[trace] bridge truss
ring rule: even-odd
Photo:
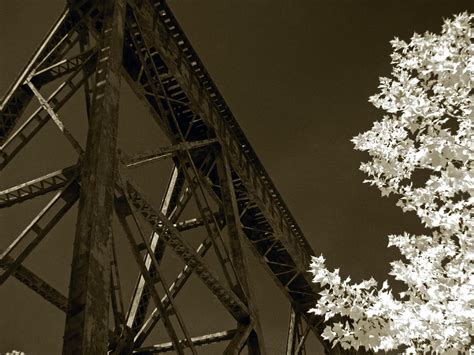
[[[319,291],[307,271],[313,251],[165,1],[149,0],[69,0],[65,9],[23,71],[8,91],[0,106],[0,169],[4,169],[48,122],[53,122],[77,153],[77,161],[69,166],[0,192],[0,208],[6,208],[43,195],[51,196],[50,201],[17,237],[8,236],[10,245],[0,252],[0,284],[14,277],[66,314],[63,354],[148,354],[172,351],[179,354],[198,353],[202,346],[226,341],[225,354],[238,354],[245,346],[250,354],[265,354],[265,346],[243,247],[248,247],[264,267],[291,306],[288,336],[287,354],[305,354],[305,340],[310,333],[319,338],[327,353],[343,353],[338,347],[331,348],[319,337],[323,330],[322,319],[306,312],[315,304]],[[76,202],[78,209],[69,291],[67,297],[22,264]],[[127,82],[171,144],[130,156],[117,146],[118,108],[121,79]],[[211,334],[191,335],[175,301],[192,274],[196,275],[235,320],[236,327]],[[166,159],[171,160],[173,165],[159,206],[155,206],[130,175],[130,171]],[[123,305],[115,248],[116,238],[126,238],[140,272],[128,308]],[[88,126],[87,143],[84,148],[66,126],[60,110],[80,89],[84,91]],[[163,261],[171,253],[178,257],[184,265],[171,284],[165,282]],[[143,345],[159,322],[163,324],[168,341],[151,346]],[[196,248],[186,236],[189,231],[198,231],[201,238]],[[38,108],[19,125],[28,105],[37,103]],[[117,219],[122,229],[120,235],[112,233],[112,219]],[[46,96],[44,87],[55,88]],[[215,256],[212,260],[205,257],[209,251]],[[193,218],[182,218],[190,213],[196,214]]]

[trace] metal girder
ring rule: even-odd
[[[174,224],[174,225],[177,230],[181,232],[204,226],[205,225],[204,220],[202,217],[197,217],[199,218],[194,218],[182,221],[180,221]],[[214,223],[214,221],[218,221],[220,225],[219,221],[222,220],[222,215],[219,213],[214,213],[214,215],[212,218],[208,218],[208,222],[206,223]]]
[[[135,346],[141,346],[154,327],[159,321],[161,317],[157,309],[155,309],[144,323],[142,327],[136,335],[134,340]],[[187,265],[186,265],[178,275],[175,280],[171,285],[169,289],[169,292],[172,297],[176,297],[179,292],[182,288],[193,272],[193,269]],[[212,245],[210,238],[211,237],[207,237],[199,246],[196,250],[196,254],[202,257],[206,256],[205,255]],[[162,298],[162,302],[165,309],[169,308],[170,302],[167,296]]]
[[[217,142],[217,139],[213,138],[200,141],[184,142],[168,147],[160,148],[152,151],[139,153],[132,156],[123,157],[121,162],[129,168],[135,168],[143,165],[149,163],[153,162],[160,159],[174,156],[178,152],[182,152],[186,150],[201,148],[213,143]]]
[[[160,77],[163,73],[163,66],[155,62],[156,49],[152,49],[146,45],[139,23],[133,11],[130,7],[127,13],[127,38],[133,51],[133,55],[137,58],[141,65],[140,72],[138,76],[140,81],[140,85],[143,86],[145,98],[150,105],[158,112],[160,119],[157,123],[161,125],[165,132],[172,136],[172,142],[180,141],[180,129],[178,124],[174,120],[173,108],[170,105],[176,104],[176,98],[166,94],[166,89],[162,84]],[[178,105],[181,109],[183,104],[186,106],[181,100]]]
[[[38,90],[30,80],[29,77],[26,81],[31,90],[37,98],[41,106],[45,110],[64,136],[69,141],[76,151],[81,156],[83,152],[82,148],[75,138],[72,135],[59,118],[56,112],[48,102],[41,94]]]
[[[60,292],[48,283],[42,279],[23,265],[19,265],[12,274],[12,276],[50,303],[55,306],[60,310],[66,313],[67,311],[68,301],[66,297]],[[9,268],[15,260],[7,255],[0,262],[0,268],[5,269]],[[112,331],[109,331],[109,338],[112,339],[113,335]],[[4,251],[0,249],[0,253]]]
[[[136,334],[143,325],[148,307],[149,303],[149,291],[145,283],[144,276],[140,274],[130,303],[130,307],[127,316],[127,326],[131,329],[132,334]],[[177,205],[178,200],[175,196],[183,189],[183,179],[177,167],[174,167],[170,177],[167,189],[161,204],[161,212],[167,216],[170,212],[174,210],[172,221],[174,221],[178,218],[187,202],[188,198],[185,198],[185,203]],[[157,261],[160,262],[164,252],[165,244],[158,233],[153,232],[150,239],[150,244]],[[144,261],[146,269],[152,274],[154,270],[151,255],[147,254]],[[179,207],[176,211],[175,207]]]
[[[296,348],[295,353],[298,354],[306,355],[306,351],[305,344],[307,337],[311,328],[310,326],[307,326],[305,330],[301,333],[299,341]]]
[[[135,341],[135,345],[141,345],[159,320],[161,315],[156,307],[146,322],[144,318],[148,305],[149,295],[144,281],[140,275],[130,305],[130,309],[128,313],[128,325],[131,329],[134,335],[136,332]],[[170,186],[165,194],[161,209],[164,214],[165,209],[172,222],[178,219],[191,196],[189,188],[184,189],[179,195],[181,188],[176,188],[171,189]],[[187,281],[193,270],[186,266],[173,283],[169,289],[170,294],[175,297]],[[195,218],[190,220],[182,221],[173,224],[178,231],[184,231],[204,225],[202,218]],[[151,246],[155,251],[155,255],[158,259],[161,258],[164,251],[163,239],[160,239],[158,233],[153,232],[151,239]],[[204,256],[212,243],[208,237],[196,251],[199,255]],[[170,299],[165,295],[162,299],[163,306],[166,310],[170,305]],[[214,218],[222,225],[223,220],[219,214],[215,214]],[[171,178],[171,183],[178,177],[174,174],[179,170],[175,167]],[[183,184],[183,175],[179,174],[179,184]],[[154,270],[151,270],[152,275]]]
[[[155,232],[159,233],[164,240],[176,253],[196,274],[211,291],[221,302],[235,319],[244,323],[249,316],[247,308],[233,292],[220,283],[217,276],[211,270],[200,256],[194,250],[181,236],[179,232],[168,219],[168,218],[151,206],[138,191],[136,187],[131,184],[128,179],[125,183],[127,192],[134,207],[140,212],[142,216],[150,225]]]
[[[13,272],[12,275],[14,277],[29,288],[62,311],[66,313],[67,307],[67,301],[66,297],[53,287],[27,268],[20,264]],[[0,260],[0,268],[5,269],[11,268],[14,262],[13,258],[7,256]],[[4,253],[1,249],[0,253]]]
[[[120,69],[122,61],[123,39],[123,30],[125,11],[125,0],[108,0],[102,3],[104,16],[101,37],[99,43],[97,65],[95,69],[95,82],[86,149],[81,174],[81,192],[73,253],[69,291],[69,300],[63,344],[63,354],[106,354],[108,347],[108,328],[110,289],[111,255],[111,220],[113,208],[115,176],[118,161],[116,147],[118,120],[118,109],[120,89]],[[70,1],[72,7],[76,1]]]
[[[49,232],[59,221],[72,206],[78,198],[79,193],[76,178],[72,177],[66,186],[53,197],[50,201],[30,223],[23,231],[7,248],[0,256],[0,262],[6,261],[9,256],[15,251],[21,247],[21,250],[16,257],[12,258],[4,272],[0,276],[0,285],[4,283],[10,275],[14,273],[15,271],[27,257],[46,236]]]
[[[232,329],[234,330],[229,330],[201,336],[190,338],[194,346],[199,346],[208,345],[216,343],[223,341],[230,340],[234,337],[238,330]],[[134,351],[133,354],[141,355],[161,353],[172,351],[174,350],[172,343],[164,343],[151,346],[145,347],[140,348]],[[184,340],[180,341],[183,347],[189,346]]]
[[[187,156],[181,156],[179,160],[183,166],[190,165],[190,169],[183,168],[188,183],[193,193],[193,196],[207,232],[207,234],[210,238],[213,245],[213,249],[219,262],[228,285],[232,290],[238,294],[241,292],[233,262],[229,255],[228,251],[224,242],[222,234],[218,224],[211,210],[210,204],[205,194],[205,188],[200,176],[188,151]],[[191,176],[189,169],[193,174],[195,176]],[[215,222],[210,224],[209,221]]]
[[[162,303],[162,302],[155,288],[155,284],[145,263],[140,254],[139,249],[132,232],[126,220],[126,215],[124,212],[123,208],[116,208],[116,213],[122,226],[126,236],[130,243],[136,261],[139,266],[140,272],[148,291],[156,306],[163,320],[166,331],[171,339],[174,349],[176,353],[184,355],[184,352],[181,346],[175,330],[169,318],[169,315]],[[155,272],[157,272],[158,263],[154,257],[154,253],[151,249],[149,244],[147,242],[147,250],[150,257],[154,262]],[[186,338],[189,339],[185,330]],[[146,242],[144,238],[142,242]],[[128,197],[126,197],[127,201]]]
[[[69,180],[78,170],[78,165],[74,165],[50,173],[29,181],[4,190],[0,192],[0,209],[9,207],[17,203],[23,202],[59,189],[66,185]],[[180,232],[203,226],[205,221],[200,217],[179,221],[173,224]],[[208,223],[213,223],[214,219],[218,220],[222,220],[222,215],[215,212],[213,220],[209,219]],[[180,203],[177,207],[181,209],[185,207]],[[189,193],[184,195],[188,200],[190,197]]]
[[[136,346],[141,346],[154,327],[160,320],[160,315],[157,309],[155,309],[144,323],[142,327],[136,335],[134,341]],[[186,265],[177,276],[169,288],[169,292],[172,297],[176,297],[193,272],[193,269]],[[196,253],[203,258],[212,245],[211,239],[208,235],[201,243],[196,250]],[[216,215],[215,217],[221,228],[225,226],[225,220],[221,217]],[[162,302],[165,308],[169,307],[170,300],[164,295]],[[188,228],[180,222],[174,225],[179,232],[181,225],[186,231]],[[190,221],[198,220],[197,218]]]
[[[66,9],[60,16],[44,39],[41,44],[19,76],[8,90],[0,105],[0,144],[4,141],[14,126],[18,117],[19,117],[32,97],[32,93],[25,85],[25,79],[37,68],[41,68],[41,66],[48,66],[55,62],[58,62],[64,55],[78,40],[77,34],[75,31],[80,24],[80,20],[71,15],[69,9]],[[39,86],[46,82],[39,82]]]
[[[295,353],[294,352],[297,340],[297,322],[299,322],[299,315],[294,311],[292,307],[291,308],[290,313],[290,317],[288,330],[286,355],[295,355]]]
[[[115,329],[121,329],[125,328],[125,317],[123,299],[120,280],[118,262],[116,251],[115,240],[114,236],[112,234],[111,250],[112,248],[111,269],[111,282],[110,292],[111,294],[111,302],[115,325]],[[110,344],[110,338],[109,341]]]
[[[8,138],[0,147],[0,171],[4,169],[5,167],[13,158],[36,134],[48,121],[52,117],[46,110],[47,106],[42,105],[12,134]],[[89,54],[89,58],[69,76],[65,81],[61,83],[53,93],[45,100],[51,110],[57,113],[69,99],[80,87],[92,72],[93,64],[95,64],[94,56]],[[26,83],[25,84],[32,96],[33,93]]]
[[[86,113],[88,122],[90,122],[91,113],[92,99],[92,94],[93,94],[91,89],[93,86],[92,78],[88,78],[84,83],[84,96],[86,108]],[[89,32],[86,28],[85,30],[80,33],[79,42],[79,48],[81,53],[85,52],[92,49]]]
[[[72,176],[77,173],[77,166],[74,165],[45,175],[25,183],[23,183],[8,189],[0,191],[0,208],[10,207],[11,205],[22,202],[61,188],[65,186]]]
[[[95,47],[90,49],[86,50],[77,55],[70,58],[66,58],[59,61],[45,68],[38,71],[34,71],[31,76],[31,80],[34,84],[36,86],[50,82],[75,71],[83,65],[87,60],[91,59],[95,62],[97,53]]]

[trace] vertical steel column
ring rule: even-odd
[[[91,110],[91,100],[92,96],[91,89],[92,84],[91,86],[92,81],[91,78],[87,78],[84,82],[84,95],[86,107],[86,109],[87,119],[90,124]],[[82,53],[91,48],[90,43],[90,36],[88,31],[87,29],[82,32],[80,36],[79,41],[80,52]]]
[[[63,354],[107,354],[110,292],[111,252],[111,216],[113,209],[114,188],[117,160],[116,147],[120,85],[120,70],[122,61],[125,0],[108,0],[103,2],[104,15],[96,73],[90,123],[88,132],[86,152],[82,166],[82,183],[70,279],[68,312],[66,322],[63,346]]]
[[[239,211],[234,188],[231,168],[227,157],[223,151],[217,152],[216,162],[221,190],[221,196],[229,237],[230,253],[241,290],[234,290],[241,299],[245,302],[249,309],[253,326],[253,330],[250,333],[247,342],[248,352],[250,355],[259,354],[265,354],[265,350],[263,336],[259,319],[257,308],[254,303],[254,297],[248,274],[248,268],[246,258],[242,248],[241,242],[244,238],[239,215]]]

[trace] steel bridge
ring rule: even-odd
[[[219,342],[228,342],[224,354],[239,354],[245,347],[249,354],[265,354],[265,345],[243,247],[250,249],[288,300],[292,308],[288,331],[287,354],[305,354],[305,341],[309,334],[318,338],[327,353],[345,353],[338,346],[331,348],[320,336],[324,328],[322,319],[306,312],[315,304],[319,290],[307,272],[313,251],[215,85],[165,1],[147,0],[69,0],[65,9],[26,66],[5,95],[0,107],[0,170],[4,169],[48,122],[53,122],[77,153],[77,161],[69,166],[0,192],[0,208],[6,208],[46,194],[53,197],[19,236],[1,236],[8,239],[9,246],[0,252],[0,285],[10,278],[15,278],[65,313],[66,321],[63,342],[63,354],[150,354],[171,351],[179,354],[198,353],[202,347]],[[78,211],[68,296],[64,295],[22,264],[77,201]],[[118,113],[121,79],[125,80],[150,113],[152,118],[171,144],[130,156],[117,145]],[[210,334],[190,334],[175,301],[191,275],[196,275],[235,320],[235,327]],[[130,171],[165,159],[171,160],[173,164],[160,206],[155,206],[131,177]],[[140,272],[128,308],[123,305],[114,239],[126,238]],[[84,148],[64,123],[60,110],[79,89],[84,90],[88,126],[87,143]],[[171,251],[181,259],[183,267],[172,284],[165,283],[162,261]],[[159,321],[164,325],[166,341],[150,346],[143,345]],[[202,238],[198,247],[193,247],[185,235],[190,230],[199,230]],[[185,219],[181,216],[190,208],[190,201],[194,201],[195,218]],[[123,230],[120,235],[112,235],[112,219],[118,221]],[[28,104],[36,104],[39,108],[23,120]],[[41,92],[47,86],[55,88],[48,96]],[[215,253],[214,262],[205,258],[208,251]]]

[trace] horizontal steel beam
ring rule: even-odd
[[[237,330],[233,329],[224,331],[191,338],[191,340],[194,346],[199,346],[208,345],[216,343],[223,341],[231,340],[236,334]],[[152,354],[168,352],[174,350],[173,346],[171,342],[167,343],[159,344],[156,345],[145,347],[140,348],[134,351],[133,354],[143,355],[148,354]],[[182,347],[190,347],[185,340],[181,340],[180,343]]]
[[[41,70],[37,71],[31,76],[31,80],[36,86],[40,86],[57,79],[65,75],[75,71],[82,66],[85,62],[91,58],[95,61],[96,51],[95,47],[88,50],[73,57],[64,59],[57,62]]]
[[[73,175],[77,172],[77,166],[71,166],[45,175],[25,183],[23,183],[8,189],[0,191],[0,208],[10,207],[11,205],[31,199],[59,189],[65,186]]]
[[[145,164],[150,163],[163,158],[172,157],[175,153],[180,152],[187,150],[195,149],[207,146],[210,144],[217,142],[217,139],[213,138],[200,141],[195,141],[179,143],[178,144],[153,150],[151,151],[134,154],[133,156],[124,156],[122,159],[122,163],[129,168],[133,168],[141,166]]]
[[[200,227],[205,225],[204,220],[201,216],[197,218],[189,219],[188,220],[180,221],[174,224],[177,230],[181,232]],[[219,213],[214,213],[214,217],[208,217],[207,223],[214,223],[214,219],[220,223],[224,222],[223,221],[223,216]]]

